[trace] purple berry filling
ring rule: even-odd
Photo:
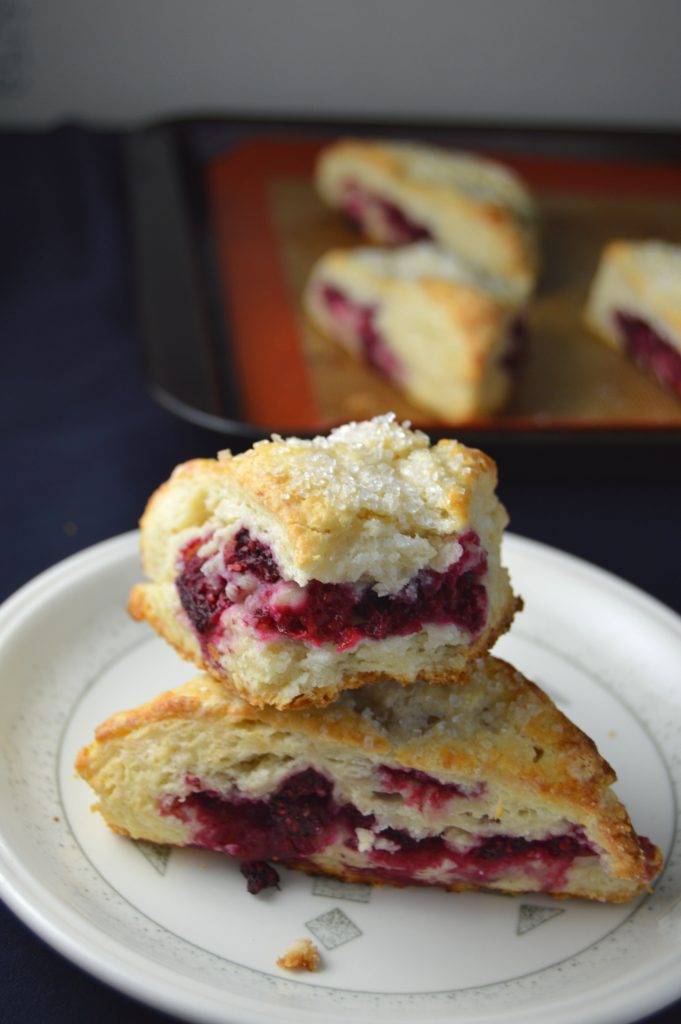
[[[461,557],[442,572],[423,568],[396,594],[380,596],[369,587],[361,589],[348,584],[324,583],[314,580],[300,590],[294,602],[279,600],[287,586],[268,546],[252,538],[246,529],[241,529],[223,549],[223,571],[209,580],[202,570],[205,562],[198,553],[208,537],[191,541],[181,553],[182,569],[175,580],[181,604],[205,646],[218,636],[221,614],[237,602],[227,597],[226,589],[249,574],[256,579],[255,589],[248,589],[246,621],[266,640],[280,636],[319,645],[331,642],[339,651],[350,649],[366,638],[380,640],[391,636],[411,634],[430,624],[455,625],[475,637],[487,622],[488,602],[486,589],[481,580],[487,570],[487,558],[477,535],[472,530],[458,538],[463,551]]]
[[[388,380],[399,382],[404,375],[402,365],[376,327],[376,319],[377,307],[360,305],[351,301],[343,292],[327,284],[321,291],[321,297],[337,327],[342,342],[348,334],[358,346],[365,362]]]
[[[517,376],[526,362],[529,345],[529,331],[526,319],[521,314],[514,318],[509,326],[508,344],[501,360],[501,367],[513,377]]]
[[[347,181],[343,187],[341,205],[343,212],[362,229],[372,236],[381,233],[379,240],[392,244],[400,245],[418,241],[432,240],[433,236],[430,230],[412,219],[398,205],[363,188],[354,181]],[[377,228],[380,223],[380,233]]]
[[[249,893],[256,895],[267,888],[280,888],[279,884],[280,880],[277,871],[265,861],[259,860],[253,860],[241,863],[241,872],[247,882],[247,888]]]
[[[405,375],[403,366],[375,325],[378,306],[363,306],[352,301],[345,293],[330,285],[321,287],[321,300],[326,306],[335,324],[341,343],[348,335],[359,348],[364,361],[384,377],[399,386]],[[500,361],[501,368],[513,377],[518,375],[527,358],[529,332],[525,318],[519,315],[514,318],[508,327],[508,341]]]
[[[647,322],[631,314],[619,310],[614,313],[615,325],[622,340],[625,351],[639,367],[648,373],[664,386],[681,396],[681,354],[668,342]]]
[[[224,588],[211,583],[202,571],[204,561],[196,553],[208,538],[204,537],[190,542],[182,551],[183,569],[175,581],[182,605],[198,634],[206,634],[214,628],[221,614],[231,603],[224,594]],[[231,577],[249,573],[263,583],[273,583],[281,578],[269,547],[252,538],[248,530],[240,529],[224,554],[225,568]]]
[[[264,878],[266,884],[275,884],[260,866],[265,860],[314,867],[314,858],[332,845],[347,849],[351,872],[373,881],[385,881],[397,884],[433,884],[414,875],[437,869],[444,883],[491,884],[518,868],[536,878],[538,887],[549,891],[560,887],[574,859],[594,855],[594,851],[579,828],[541,840],[530,840],[505,835],[479,836],[470,848],[461,851],[448,844],[443,835],[419,839],[402,829],[380,828],[374,816],[361,813],[352,803],[337,803],[332,782],[311,767],[286,778],[275,792],[263,800],[253,800],[237,795],[227,798],[214,791],[201,788],[200,779],[187,779],[194,790],[184,798],[166,797],[161,802],[160,811],[192,825],[191,845],[223,852],[247,860],[242,870],[258,892]],[[467,794],[457,786],[440,782],[422,772],[383,766],[379,770],[380,788],[386,778],[422,786],[421,803],[434,808],[451,799],[473,799],[479,795],[477,787]],[[365,863],[359,867],[352,863],[358,850],[357,828],[375,833],[375,845],[363,853]]]
[[[407,806],[415,807],[422,812],[429,810],[439,810],[453,798],[473,799],[481,797],[486,789],[483,783],[467,789],[455,784],[441,782],[424,772],[414,769],[402,769],[383,765],[378,770],[380,789],[376,792],[399,793]]]
[[[363,815],[351,805],[339,806],[334,799],[332,782],[313,769],[307,769],[287,778],[267,800],[253,800],[241,797],[226,799],[215,791],[202,789],[200,781],[194,778],[186,780],[197,790],[184,798],[172,798],[161,802],[161,813],[172,815],[194,826],[192,845],[225,852],[249,861],[271,860],[284,862],[310,856],[341,838],[353,835],[356,827],[370,827],[373,819]]]

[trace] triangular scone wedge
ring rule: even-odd
[[[662,865],[660,850],[634,832],[626,811],[610,787],[616,777],[588,737],[558,711],[547,696],[507,664],[490,656],[476,663],[467,686],[433,687],[418,683],[406,688],[388,682],[345,693],[329,708],[287,712],[255,709],[206,675],[135,710],[115,715],[97,730],[97,740],[78,755],[77,770],[98,794],[98,809],[115,832],[161,844],[192,845],[224,852],[251,863],[267,860],[347,880],[377,883],[436,885],[450,890],[485,889],[509,893],[538,892],[616,902],[628,901],[647,889]]]
[[[428,242],[391,249],[361,248],[327,251],[313,267],[304,293],[304,308],[316,328],[386,379],[420,409],[444,422],[464,421],[498,412],[509,397],[523,353],[525,332],[520,303],[504,281],[478,271],[466,261]]]
[[[180,466],[151,499],[141,521],[143,566],[152,582],[134,587],[128,604],[133,617],[149,621],[181,654],[237,690],[252,705],[282,708],[325,705],[343,690],[388,677],[403,683],[456,681],[471,660],[485,653],[508,627],[519,605],[500,560],[500,542],[508,518],[496,495],[496,465],[485,454],[450,440],[431,446],[426,435],[384,416],[368,422],[348,425],[310,441],[273,438],[234,458],[226,452],[217,460],[197,460]]]

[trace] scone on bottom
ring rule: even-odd
[[[142,561],[150,582],[134,587],[128,603],[133,617],[146,620],[183,655],[229,685],[255,706],[299,707],[326,704],[344,690],[388,677],[408,685],[418,678],[435,683],[453,681],[507,629],[519,605],[500,558],[500,543],[507,516],[495,493],[497,467],[485,454],[449,440],[431,447],[427,435],[400,425],[390,415],[367,422],[345,425],[324,438],[263,441],[236,458],[225,452],[216,460],[196,460],[179,467],[150,500],[141,522]]]
[[[661,853],[650,841],[635,834],[626,811],[610,788],[616,777],[588,737],[558,711],[546,695],[507,664],[490,656],[475,663],[467,686],[431,687],[421,683],[405,688],[388,682],[343,694],[328,708],[288,712],[253,708],[207,675],[132,711],[118,713],[97,729],[95,741],[79,753],[76,768],[98,795],[97,809],[115,832],[156,843],[207,848],[237,857],[258,870],[265,860],[354,882],[431,885],[451,890],[482,889],[512,893],[537,892],[615,902],[628,901],[646,890],[661,868]]]
[[[627,241],[618,240],[608,244],[603,251],[584,313],[586,324],[602,341],[625,354],[642,370],[669,390],[681,397],[681,246],[657,241]]]
[[[504,164],[474,154],[413,142],[346,139],[327,145],[318,158],[314,182],[322,199],[357,223],[368,239],[381,244],[395,245],[428,240],[463,257],[487,272],[510,279],[527,295],[534,286],[538,266],[536,216],[533,200],[521,179]]]
[[[389,251],[369,248],[328,252],[312,269],[303,300],[311,322],[325,335],[362,360],[425,411],[445,421],[465,420],[494,413],[504,405],[513,385],[524,342],[520,297],[501,280],[479,271],[460,258],[429,243],[418,243]]]

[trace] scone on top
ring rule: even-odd
[[[591,288],[584,314],[586,324],[602,341],[625,354],[647,374],[674,393],[681,396],[681,246],[655,240],[637,241],[615,240],[604,248]]]
[[[314,440],[272,438],[235,457],[228,453],[179,466],[151,499],[141,521],[142,561],[150,582],[134,587],[128,604],[133,617],[148,620],[180,653],[228,684],[255,706],[296,707],[327,704],[342,690],[389,677],[408,685],[418,677],[434,683],[453,681],[508,628],[519,605],[500,557],[500,543],[507,516],[495,493],[496,465],[486,455],[449,439],[431,447],[427,435],[399,424],[391,414],[365,422],[348,424]]]
[[[327,145],[318,158],[315,180],[319,194],[327,204],[346,213],[372,241],[390,245],[426,240],[448,249],[495,275],[512,279],[526,294],[533,288],[537,274],[538,258],[535,206],[526,187],[516,174],[500,163],[478,155],[411,142],[347,139]]]
[[[119,713],[97,729],[95,741],[79,753],[76,768],[98,795],[98,809],[115,832],[161,844],[204,847],[240,858],[245,877],[277,885],[277,873],[265,860],[357,882],[433,885],[451,890],[484,889],[513,893],[538,892],[616,902],[628,901],[647,889],[661,867],[661,851],[634,831],[626,811],[610,788],[616,776],[589,738],[559,712],[546,695],[507,664],[488,656],[475,663],[467,686],[395,686],[391,681],[345,693],[330,707],[289,712],[254,708],[206,675],[131,711]]]
[[[504,405],[512,388],[524,342],[521,295],[509,282],[479,270],[463,259],[426,241],[394,249],[363,248],[330,251],[315,264],[305,289],[304,302],[309,319],[325,335],[368,364],[428,414],[450,423],[495,413]]]

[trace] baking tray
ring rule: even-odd
[[[659,237],[681,244],[681,146],[676,138],[659,135],[371,125],[359,126],[206,121],[160,125],[126,136],[125,153],[142,343],[148,382],[155,397],[178,415],[248,444],[273,431],[306,435],[321,432],[340,422],[392,410],[437,436],[453,434],[491,450],[501,445],[610,443],[659,448],[681,440],[681,403],[585,332],[580,314],[602,245],[611,237]],[[529,184],[538,202],[542,226],[543,271],[529,312],[530,350],[513,399],[501,415],[483,420],[446,424],[430,421],[378,377],[314,331],[301,313],[300,296],[311,265],[328,247],[363,244],[358,232],[318,201],[311,181],[318,150],[331,139],[347,133],[419,138],[488,153],[516,169]]]

